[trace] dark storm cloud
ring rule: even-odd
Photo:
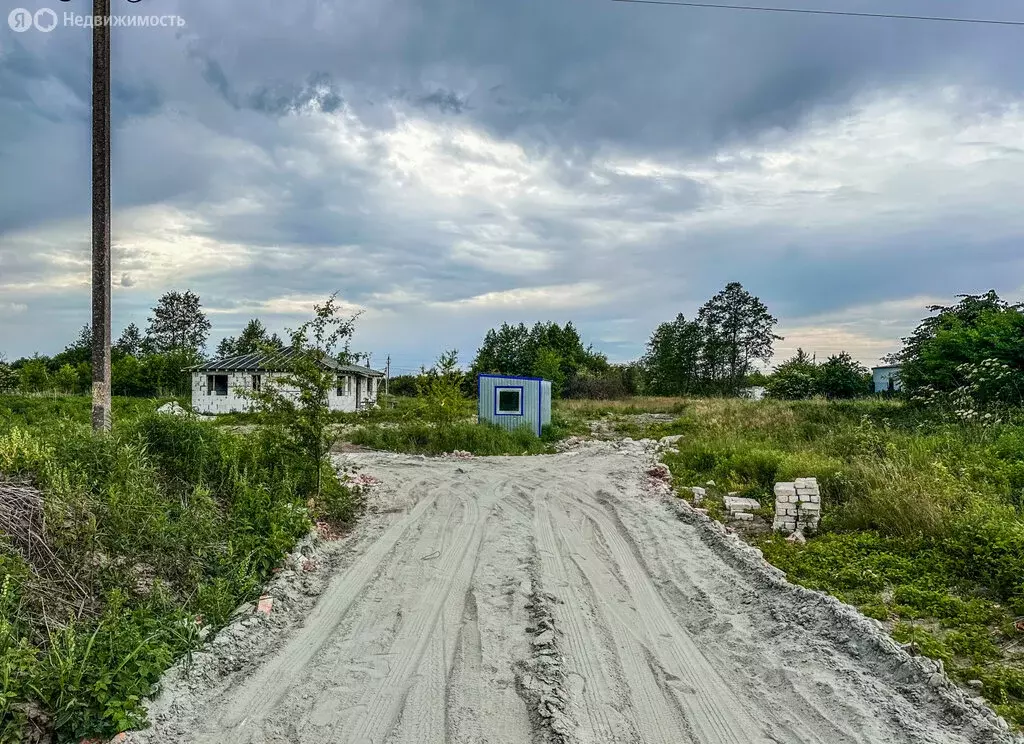
[[[166,0],[159,11],[184,17],[185,29],[115,29],[113,115],[115,234],[131,209],[152,207],[156,216],[129,235],[120,255],[119,313],[143,316],[164,282],[188,282],[216,309],[241,309],[282,296],[311,296],[339,289],[346,300],[405,315],[389,326],[378,316],[366,322],[424,354],[441,327],[466,349],[486,320],[573,318],[623,356],[637,353],[654,323],[695,307],[728,280],[740,279],[762,294],[780,314],[805,317],[916,294],[951,293],[998,276],[1005,291],[1021,288],[1024,268],[1014,256],[1020,227],[998,206],[1011,196],[984,189],[970,230],[952,230],[940,198],[926,224],[876,226],[872,216],[930,181],[924,165],[916,182],[858,180],[857,144],[825,152],[830,138],[843,142],[844,127],[827,130],[801,166],[776,174],[745,156],[801,133],[811,115],[826,109],[833,122],[858,113],[844,107],[864,92],[961,86],[1021,98],[1020,31],[967,26],[771,15],[570,0],[467,3],[462,0],[399,0],[202,2]],[[0,305],[23,307],[16,326],[0,322],[0,348],[59,347],[81,323],[88,277],[83,271],[89,203],[89,34],[80,28],[18,36],[0,27],[0,286],[10,286]],[[526,305],[515,304],[516,289],[599,284],[616,300],[594,304],[584,288],[575,310],[538,294]],[[779,178],[809,182],[785,187],[785,201],[806,200],[806,209],[746,224],[746,215],[771,208]],[[948,131],[1001,111],[981,94],[949,103],[964,110],[962,123],[939,122]],[[977,146],[1011,163],[1022,154],[1010,126]],[[815,212],[823,182],[837,222],[800,223]],[[72,220],[78,232],[32,243],[31,234]],[[971,3],[970,16],[1011,15],[1005,2]],[[851,165],[808,175],[815,159],[848,158]],[[934,1],[905,0],[899,12],[934,12]],[[857,11],[892,10],[883,0],[849,0]],[[47,291],[36,286],[76,278],[80,289]],[[511,292],[492,307],[456,302]],[[927,138],[925,125],[907,128],[910,137]],[[937,175],[956,187],[953,167]],[[714,161],[720,152],[732,152],[733,162]]]

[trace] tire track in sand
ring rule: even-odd
[[[384,676],[361,696],[353,711],[353,715],[336,724],[327,741],[369,744],[383,741],[393,728],[403,710],[406,699],[415,681],[413,677],[434,637],[437,623],[452,593],[462,599],[468,589],[485,530],[476,499],[469,499],[464,504],[463,518],[451,534],[446,551],[439,557],[437,574],[420,589],[419,599],[400,628],[390,651],[397,657]],[[413,710],[410,714],[423,716],[413,727],[431,729],[438,717],[430,715],[429,705],[427,710]],[[418,741],[437,740],[436,735],[428,735]],[[443,710],[440,711],[440,731],[443,736]]]
[[[534,531],[542,575],[552,577],[544,582],[562,600],[555,610],[558,629],[564,634],[567,674],[572,681],[574,671],[576,683],[567,691],[574,706],[574,715],[579,727],[575,737],[582,743],[627,742],[637,741],[637,733],[628,720],[619,713],[624,697],[619,681],[613,677],[613,671],[597,652],[602,649],[595,641],[599,634],[584,609],[591,606],[591,598],[587,597],[567,566],[553,530],[553,522],[548,503],[544,498],[537,498],[535,502]]]
[[[695,741],[701,744],[750,744],[771,742],[760,725],[739,706],[735,705],[735,698],[718,673],[708,662],[686,631],[673,618],[656,588],[636,546],[625,532],[620,521],[611,519],[608,514],[576,497],[571,504],[592,520],[607,547],[611,564],[606,569],[623,577],[624,586],[632,600],[633,614],[647,640],[646,647],[664,670],[668,680],[678,679],[681,684],[670,684],[667,689],[673,696],[693,733]],[[599,579],[597,572],[583,561],[585,574]],[[816,742],[816,738],[808,740],[794,740],[793,744]],[[600,558],[591,551],[592,563],[600,564]],[[613,604],[618,598],[610,596],[601,598]]]
[[[215,740],[227,744],[243,744],[250,739],[260,721],[276,708],[298,675],[302,673],[313,658],[330,639],[352,605],[374,578],[382,563],[392,554],[400,540],[434,503],[436,497],[421,499],[405,517],[391,527],[368,549],[367,553],[334,582],[322,600],[315,607],[300,630],[294,634],[284,648],[252,675],[235,695],[232,703],[218,723],[219,738]]]

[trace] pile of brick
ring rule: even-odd
[[[781,482],[776,484],[774,490],[776,498],[775,518],[773,524],[773,529],[787,533],[811,531],[816,530],[820,522],[821,508],[820,490],[815,478],[799,478],[792,482]]]
[[[756,499],[743,498],[729,495],[724,498],[724,504],[729,517],[734,520],[749,521],[753,521],[754,515],[748,512],[760,508],[760,504]]]

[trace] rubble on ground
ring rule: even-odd
[[[652,477],[652,478],[666,482],[671,482],[671,472],[667,465],[663,463],[657,463],[646,471],[648,476]]]
[[[678,443],[683,437],[683,435],[669,435],[658,440],[656,447],[658,451],[664,451],[674,449]]]
[[[727,514],[730,518],[747,521],[752,520],[754,515],[749,513],[760,508],[760,504],[756,499],[744,498],[730,495],[724,498],[724,503]]]

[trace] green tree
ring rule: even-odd
[[[538,323],[531,328],[522,323],[514,326],[504,322],[500,328],[488,330],[471,366],[471,374],[487,373],[544,377],[553,381],[552,375],[559,380],[559,388],[563,389],[578,377],[598,375],[608,372],[610,368],[606,357],[589,346],[584,346],[578,331],[570,321],[563,326],[553,322]],[[557,374],[551,363],[557,356],[558,362]]]
[[[528,375],[532,370],[532,362],[529,343],[530,335],[529,329],[522,323],[515,326],[503,322],[500,328],[488,330],[471,368],[474,374],[484,373],[514,375]]]
[[[143,354],[143,337],[139,328],[135,323],[131,323],[124,328],[119,338],[114,346],[121,354],[138,358]]]
[[[812,397],[818,390],[820,374],[820,367],[802,348],[798,348],[795,356],[779,365],[767,381],[766,391],[769,397],[786,400],[798,400]]]
[[[187,369],[200,362],[201,358],[196,352],[189,350],[173,350],[162,353],[148,353],[140,360],[142,367],[142,378],[147,395],[174,396],[188,395],[191,390],[191,374]]]
[[[25,360],[18,371],[20,386],[25,392],[41,392],[50,389],[51,382],[45,358],[36,355],[29,359]]]
[[[439,427],[447,427],[459,421],[465,414],[465,397],[463,393],[464,374],[458,369],[458,351],[449,349],[441,355],[433,367],[422,374],[418,380],[418,393],[421,400],[422,414],[424,418]]]
[[[991,290],[983,295],[958,295],[959,302],[952,306],[930,306],[929,310],[933,315],[923,320],[912,334],[904,340],[904,349],[889,358],[890,363],[901,364],[900,377],[904,391],[913,396],[926,390],[947,395],[964,387],[976,385],[982,364],[999,365],[1003,371],[998,375],[985,375],[992,383],[980,386],[973,396],[983,402],[1014,403],[1015,390],[1024,389],[1024,305],[1008,303],[1000,299],[996,292]]]
[[[647,344],[647,350],[641,362],[647,381],[648,391],[655,394],[684,396],[699,392],[701,385],[701,361],[704,348],[704,335],[702,325],[688,320],[680,313],[673,321],[660,324],[655,330]]]
[[[247,324],[238,337],[225,337],[217,347],[216,356],[221,357],[245,354],[252,354],[269,348],[280,349],[284,348],[284,343],[276,333],[271,335],[258,318],[253,318]]]
[[[0,355],[0,393],[5,393],[15,390],[19,384],[19,376],[6,361],[2,355]]]
[[[339,385],[334,359],[347,350],[357,317],[342,318],[335,294],[324,303],[315,305],[313,318],[291,332],[291,347],[295,352],[284,374],[266,380],[259,391],[247,391],[246,395],[255,403],[256,408],[268,414],[271,421],[279,422],[311,475],[311,486],[318,501],[323,493],[324,471],[329,468],[329,451],[337,439],[337,433],[332,425],[329,404],[329,393]]]
[[[136,356],[124,354],[112,362],[111,374],[112,394],[119,396],[148,396],[157,394],[157,390],[147,377],[145,365]]]
[[[846,352],[841,352],[836,355],[831,356],[817,369],[817,392],[831,399],[847,399],[865,395],[868,391],[866,380],[868,370]]]
[[[697,320],[704,333],[703,374],[706,379],[720,383],[721,391],[736,394],[755,361],[768,361],[772,358],[774,341],[783,339],[773,333],[777,322],[760,299],[752,295],[737,282],[732,282],[700,308]]]
[[[147,340],[153,351],[159,353],[187,351],[200,356],[204,350],[211,326],[210,322],[202,310],[199,296],[189,290],[183,293],[173,291],[164,294],[153,309],[147,329]]]
[[[563,369],[563,360],[555,349],[548,347],[544,347],[539,350],[533,366],[533,375],[551,381],[552,385],[552,395],[557,398],[562,394],[566,379]]]
[[[70,364],[63,364],[52,377],[53,387],[60,392],[70,394],[78,391],[79,383],[79,377],[76,368]]]
[[[55,375],[64,365],[70,365],[75,369],[81,364],[91,365],[92,351],[92,335],[91,326],[86,323],[80,330],[78,335],[74,341],[66,346],[64,350],[48,360],[48,369],[50,373]]]

